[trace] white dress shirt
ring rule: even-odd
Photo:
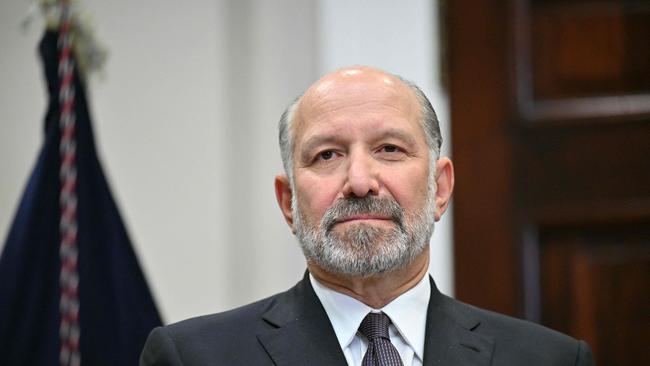
[[[335,291],[321,284],[310,274],[310,281],[329,318],[349,366],[360,366],[368,345],[367,339],[358,332],[358,328],[366,315],[370,312],[383,312],[391,319],[392,323],[389,327],[389,335],[392,343],[398,351],[405,366],[421,366],[423,358],[426,325],[427,309],[431,291],[428,274],[424,276],[416,285],[380,309],[374,309],[347,295]]]

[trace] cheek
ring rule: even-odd
[[[410,171],[392,175],[390,180],[386,181],[386,186],[393,198],[407,211],[412,212],[419,210],[426,204],[426,199],[428,191],[428,171],[423,172],[418,170],[419,171]]]
[[[305,177],[296,181],[298,193],[297,197],[300,210],[307,221],[312,224],[319,222],[326,211],[335,201],[339,192],[335,183],[323,178],[312,179]]]

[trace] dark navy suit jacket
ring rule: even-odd
[[[191,319],[154,329],[149,336],[140,359],[140,366],[275,365],[346,365],[346,361],[329,320],[306,275],[302,281],[288,291],[230,311]],[[594,364],[589,347],[586,343],[535,324],[476,308],[441,294],[431,279],[432,290],[428,310],[424,355],[424,365],[505,366],[590,366]]]

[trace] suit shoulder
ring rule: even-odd
[[[174,338],[177,336],[186,336],[194,334],[199,335],[205,335],[205,333],[226,332],[233,335],[232,328],[237,328],[240,332],[249,327],[253,327],[257,328],[261,327],[263,322],[262,318],[264,314],[275,302],[278,296],[283,294],[277,294],[270,297],[236,308],[227,311],[189,318],[175,323],[170,324],[164,327],[169,334]]]
[[[536,323],[526,320],[520,319],[477,307],[446,296],[447,301],[454,303],[454,306],[464,317],[476,320],[475,330],[481,333],[486,333],[492,335],[500,336],[509,335],[516,336],[523,333],[528,335],[545,339],[554,340],[558,342],[566,342],[570,344],[577,342],[577,340],[569,336]]]
[[[589,347],[586,343],[559,332],[530,321],[519,319],[476,307],[445,296],[445,300],[461,319],[472,319],[472,321],[464,323],[474,332],[490,339],[494,342],[495,348],[494,357],[498,364],[520,364],[525,363],[529,365],[537,364],[531,360],[539,360],[545,365],[571,365],[578,364],[592,365],[593,361]]]
[[[257,339],[257,334],[274,327],[263,319],[264,314],[270,309],[282,294],[278,294],[256,302],[228,311],[207,315],[195,317],[154,329],[149,336],[141,357],[141,365],[170,364],[196,365],[213,364],[257,364],[262,365],[268,363],[266,353]],[[177,363],[171,362],[178,359]]]

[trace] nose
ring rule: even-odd
[[[361,198],[370,195],[379,195],[379,183],[377,175],[377,168],[373,161],[372,157],[365,153],[356,153],[350,155],[349,165],[348,167],[346,181],[343,187],[343,195],[347,198],[354,197]]]

